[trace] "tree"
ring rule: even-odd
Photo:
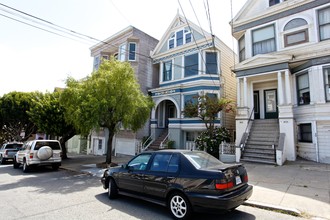
[[[37,127],[30,119],[27,112],[33,104],[32,99],[41,94],[38,92],[18,92],[14,91],[16,92],[11,92],[2,96],[0,100],[0,120],[2,137],[6,138],[7,141],[14,141],[12,140],[21,141],[26,141],[31,135],[37,131]],[[21,135],[25,135],[22,138]]]
[[[28,114],[31,119],[38,127],[42,131],[50,135],[61,136],[60,141],[62,148],[62,158],[65,159],[67,158],[67,151],[65,145],[66,141],[67,141],[76,134],[76,130],[74,126],[65,120],[65,109],[60,102],[60,97],[61,93],[60,91],[56,91],[52,93],[41,94],[33,98],[34,105],[29,109]]]
[[[197,147],[201,150],[204,150],[204,148],[211,154],[218,157],[219,153],[218,149],[219,145],[223,140],[228,141],[230,137],[229,131],[223,127],[219,128],[215,126],[215,122],[217,118],[218,113],[222,111],[229,112],[233,112],[234,110],[233,101],[223,98],[219,98],[210,96],[206,94],[194,97],[195,101],[191,101],[187,103],[182,113],[187,117],[197,117],[201,119],[204,123],[207,131],[202,132],[196,140],[195,142]]]
[[[133,70],[129,63],[125,62],[121,62],[112,58],[109,60],[103,60],[98,70],[92,73],[91,76],[79,81],[69,77],[66,82],[67,87],[61,96],[61,103],[63,103],[66,109],[66,117],[70,123],[74,124],[74,126],[84,134],[88,134],[93,129],[98,129],[101,127],[107,128],[109,133],[106,157],[106,163],[111,164],[112,145],[112,141],[118,126],[121,123],[125,128],[129,128],[136,131],[143,126],[149,117],[153,103],[150,97],[144,95],[141,91]]]

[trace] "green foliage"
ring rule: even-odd
[[[66,83],[67,87],[61,96],[60,102],[65,106],[66,110],[65,118],[84,134],[89,133],[91,129],[96,129],[104,127],[109,129],[109,142],[111,142],[113,136],[119,123],[121,123],[125,128],[129,128],[135,131],[142,127],[149,117],[153,103],[150,97],[144,95],[141,91],[133,70],[128,62],[120,62],[111,57],[111,60],[103,60],[98,70],[94,72],[89,76],[82,80],[76,80],[72,78],[68,78]],[[109,147],[113,147],[108,143],[107,161],[111,159]]]
[[[170,140],[168,141],[167,142],[167,148],[170,149],[174,149],[175,141],[174,140]]]
[[[31,135],[37,131],[37,126],[31,121],[29,116],[27,112],[34,104],[33,99],[41,94],[38,92],[18,92],[14,91],[16,92],[11,92],[6,94],[1,97],[0,102],[0,111],[1,139],[23,141],[28,139]],[[24,131],[25,135],[24,137],[20,137],[21,131]]]
[[[217,158],[219,157],[219,146],[223,140],[228,142],[230,139],[230,132],[224,127],[216,127],[215,129],[211,130],[207,130],[203,132],[199,135],[195,141],[196,145],[196,147],[200,150],[204,150],[206,147],[206,151]]]

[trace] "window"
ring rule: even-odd
[[[125,61],[126,59],[126,55],[125,57],[126,53],[126,44],[124,44],[120,46],[119,49],[118,60],[121,61]]]
[[[164,62],[163,65],[163,81],[170,81],[172,78],[172,61],[167,61],[169,62]]]
[[[252,33],[253,43],[253,55],[262,54],[263,54],[275,51],[276,50],[275,39],[275,32],[274,25],[270,25],[253,31]]]
[[[136,59],[136,43],[129,43],[129,61],[135,61]]]
[[[325,8],[318,11],[318,15],[319,29],[320,41],[330,39],[330,7]]]
[[[285,0],[269,0],[269,6],[272,6],[280,3],[284,1],[287,1]]]
[[[107,60],[109,60],[109,56],[107,55],[102,55],[102,59]]]
[[[188,114],[187,116],[185,115],[186,118],[191,117],[197,117],[198,115],[198,108],[195,108],[195,105],[198,104],[198,94],[196,93],[197,94],[184,95],[184,106],[186,110],[187,106],[190,110],[188,111],[190,112],[188,117]]]
[[[140,154],[128,163],[128,168],[131,170],[146,170],[149,160],[151,156],[151,154]]]
[[[102,139],[99,139],[98,142],[98,150],[102,150],[102,144],[103,146],[102,142]]]
[[[290,21],[285,25],[284,30],[286,32],[288,32],[290,33],[285,33],[284,36],[284,41],[285,47],[294,45],[304,43],[309,41],[308,32],[308,28],[305,27],[308,25],[307,21],[301,18],[297,18]],[[290,32],[290,30],[300,28],[300,27],[305,29],[299,30],[297,30],[293,32]]]
[[[176,46],[180,46],[183,45],[183,30],[179,31],[176,33]]]
[[[326,101],[330,101],[330,67],[326,67],[328,68],[324,68],[324,75],[325,87]]]
[[[206,74],[218,74],[218,70],[217,53],[215,52],[206,52]]]
[[[185,55],[184,62],[184,76],[187,77],[198,75],[198,53],[190,55],[186,56]]]
[[[298,140],[299,142],[303,142],[312,143],[312,127],[310,123],[306,124],[302,124],[298,125]]]
[[[246,59],[245,52],[245,36],[244,36],[240,38],[238,43],[239,45],[239,61],[241,62],[245,60]]]
[[[96,70],[98,69],[100,60],[99,61],[99,56],[95,56],[97,57],[94,57],[93,69]]]
[[[181,30],[171,34],[171,36],[168,41],[168,48],[171,49],[175,47],[180,46],[184,44],[189,43],[192,41],[192,35],[190,31],[188,30]]]
[[[310,102],[310,93],[309,84],[308,73],[305,73],[298,76],[297,77],[297,87],[298,101],[298,105],[302,105],[309,104]]]

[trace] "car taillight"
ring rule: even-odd
[[[6,149],[4,152],[4,155],[8,155],[8,151]]]
[[[30,159],[34,158],[33,157],[33,153],[30,153],[29,156]]]
[[[243,178],[244,183],[245,182],[248,182],[248,175],[246,173]]]
[[[216,189],[222,190],[232,188],[234,185],[235,184],[231,181],[228,182],[227,180],[223,179],[219,180],[216,180],[216,184],[215,185]]]

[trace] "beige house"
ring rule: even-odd
[[[329,87],[330,75],[330,0],[248,0],[238,14],[232,19],[233,35],[238,41],[239,63],[233,67],[237,81],[237,100],[238,110],[236,116],[236,125],[237,135],[236,144],[241,147],[236,150],[237,161],[243,160],[282,164],[287,160],[296,160],[297,156],[323,163],[330,163],[330,91]]]

